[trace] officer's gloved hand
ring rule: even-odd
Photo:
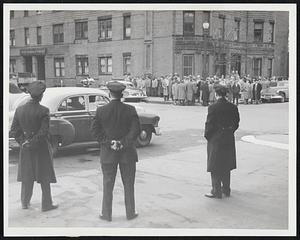
[[[122,149],[123,147],[123,146],[120,141],[114,140],[111,141],[111,147],[110,145],[111,149],[113,149],[114,151],[118,151]]]

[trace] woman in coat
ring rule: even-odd
[[[20,157],[18,167],[18,172],[17,181],[22,182],[21,189],[21,201],[23,209],[28,209],[30,205],[30,201],[32,196],[34,181],[35,181],[41,184],[42,194],[42,211],[47,211],[55,209],[59,206],[54,204],[53,206],[51,194],[50,183],[56,183],[56,179],[53,165],[52,150],[49,141],[49,124],[50,120],[49,109],[39,103],[43,96],[46,86],[42,81],[35,81],[29,85],[28,90],[32,99],[25,104],[17,108],[14,116],[10,132],[10,136],[15,138],[20,145]]]
[[[176,105],[178,102],[178,82],[176,79],[175,81],[172,85],[172,90],[173,100]]]
[[[168,91],[169,87],[168,89],[169,80],[166,78],[164,79],[162,79],[162,85],[163,93],[164,101],[167,101],[168,99],[168,95],[169,95]]]
[[[209,106],[207,118],[205,125],[205,137],[208,141],[207,146],[207,171],[211,173],[212,188],[211,192],[205,195],[206,197],[215,198],[222,198],[222,192],[226,196],[230,196],[230,171],[236,168],[236,154],[234,133],[238,128],[240,119],[238,109],[235,105],[227,101],[225,97],[227,92],[227,90],[225,86],[220,85],[216,87],[216,92],[218,99],[216,103]]]
[[[181,80],[178,86],[178,99],[180,104],[183,105],[184,105],[184,104],[186,97],[186,85],[183,80]]]
[[[208,80],[207,80],[202,83],[204,84],[201,84],[202,96],[202,100],[203,106],[207,106],[209,101],[209,89]]]

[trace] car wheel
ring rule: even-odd
[[[137,141],[137,146],[139,147],[143,147],[149,145],[152,138],[152,132],[150,128],[148,127],[142,127],[141,133],[139,135]]]
[[[59,137],[57,136],[51,136],[51,142],[52,152],[53,156],[56,156],[58,151],[59,143]]]
[[[285,93],[281,92],[280,91],[279,95],[282,96],[281,103],[285,102]]]

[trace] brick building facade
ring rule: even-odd
[[[214,75],[226,75],[233,70],[237,71],[242,75],[263,76],[280,75],[288,75],[283,67],[280,73],[272,67],[284,58],[276,59],[276,46],[281,44],[278,54],[288,50],[285,45],[284,36],[287,42],[288,35],[281,34],[277,44],[276,39],[277,33],[282,30],[278,21],[288,26],[288,17],[281,16],[276,18],[276,12],[240,11],[10,11],[10,72],[30,72],[36,75],[38,79],[45,80],[48,86],[58,85],[62,80],[65,85],[76,85],[80,80],[88,75],[93,78],[100,84],[112,79],[121,79],[126,73],[137,76],[149,73],[158,76],[177,72],[180,76],[192,74],[203,75],[206,67],[207,74]],[[209,22],[208,38],[204,38],[203,22]]]

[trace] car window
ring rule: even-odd
[[[60,105],[58,109],[58,111],[72,111],[85,110],[85,103],[84,96],[74,96],[76,97],[71,97],[64,100]]]
[[[89,109],[90,111],[94,111],[96,110],[98,106],[102,106],[108,103],[109,101],[105,96],[99,95],[90,95],[89,98]]]

